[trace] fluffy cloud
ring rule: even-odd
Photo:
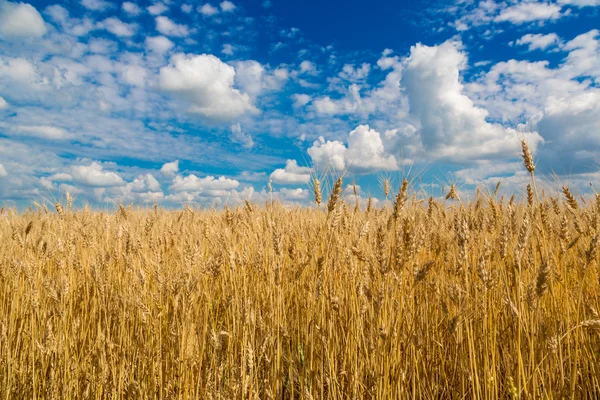
[[[420,125],[420,139],[425,150],[439,157],[459,161],[483,159],[500,156],[513,156],[518,150],[518,137],[515,131],[486,121],[487,111],[474,105],[472,100],[463,93],[463,86],[460,81],[460,71],[466,67],[466,56],[460,49],[459,43],[449,41],[441,45],[430,47],[419,44],[411,48],[411,54],[403,71],[402,85],[407,94],[410,106],[410,114]],[[530,139],[533,147],[542,139],[535,132]]]
[[[222,49],[221,52],[223,54],[232,56],[237,49],[238,48],[230,44],[224,44]]]
[[[124,2],[122,5],[123,12],[124,11],[130,15],[135,16],[140,14],[142,10],[141,9],[137,4],[130,2]]]
[[[200,178],[193,174],[184,177],[180,176],[176,176],[170,188],[173,192],[199,192],[222,191],[232,190],[238,187],[239,183],[237,180],[226,178],[222,176],[216,179],[214,176],[207,176],[203,178]]]
[[[161,167],[160,171],[163,175],[168,176],[174,176],[179,170],[179,162],[180,161],[176,160],[172,162],[166,163]]]
[[[126,23],[115,17],[110,17],[98,23],[97,26],[100,29],[104,29],[113,34],[119,37],[130,37],[135,35],[138,28],[136,24],[130,23]]]
[[[245,61],[239,61],[234,63],[236,75],[235,76],[235,83],[243,92],[253,97],[255,97],[266,91],[279,90],[288,79],[288,77],[286,73],[281,74],[281,69],[270,72],[266,68],[256,61],[252,60]]]
[[[104,170],[102,165],[97,162],[93,162],[89,165],[85,166],[86,165],[72,166],[71,168],[71,172],[74,182],[82,185],[99,188],[107,187],[120,186],[125,184],[122,178],[114,172],[106,171]]]
[[[598,6],[600,6],[600,0],[558,0],[558,3],[561,4],[571,5],[579,7]]]
[[[543,115],[539,121],[538,128],[540,132],[551,144],[540,156],[547,165],[572,169],[574,165],[576,170],[588,169],[598,163],[597,155],[600,150],[600,138],[598,134],[600,130],[600,89],[592,89],[583,93],[571,96],[551,97],[546,102]],[[556,161],[560,160],[560,164]]]
[[[282,188],[279,192],[283,198],[287,200],[291,200],[302,201],[308,199],[309,195],[309,191],[307,189],[297,188],[294,189]]]
[[[244,148],[251,148],[255,145],[251,135],[248,133],[243,131],[240,122],[231,126],[231,135],[230,137],[233,142],[241,144]]]
[[[258,112],[252,103],[249,95],[241,92],[233,87],[235,79],[235,68],[224,63],[218,58],[212,55],[196,55],[176,54],[171,57],[169,65],[160,69],[159,80],[159,87],[163,90],[171,93],[181,99],[190,103],[189,112],[197,114],[206,119],[215,122],[225,122],[240,117],[248,112]]]
[[[174,47],[174,43],[170,40],[164,36],[155,36],[151,37],[147,37],[145,40],[145,45],[147,49],[158,54],[163,54],[167,52]]]
[[[71,137],[71,135],[65,129],[52,126],[42,125],[17,125],[15,126],[8,126],[8,131],[16,135],[25,136],[37,137],[38,138],[54,140],[67,139]],[[4,125],[0,124],[0,128]]]
[[[5,99],[1,96],[0,97],[0,110],[4,110],[4,109],[8,108],[8,104]]]
[[[103,11],[108,9],[112,7],[113,6],[110,2],[103,0],[81,0],[81,4],[86,8],[93,11]]]
[[[225,12],[231,12],[235,10],[236,8],[235,4],[228,0],[226,0],[222,2],[221,1],[220,6],[222,11]]]
[[[7,1],[0,1],[0,38],[7,39],[14,39],[32,37],[42,37],[47,31],[44,21],[39,12],[34,7],[29,4],[23,3],[15,3]]]
[[[358,82],[362,81],[368,77],[370,70],[370,65],[366,63],[363,63],[360,68],[355,66],[351,64],[346,64],[343,68],[341,73],[340,71],[339,77],[345,80],[353,82]]]
[[[219,13],[219,9],[218,9],[207,3],[198,8],[198,11],[205,16],[212,16]]]
[[[325,141],[323,137],[313,143],[312,147],[308,149],[308,153],[317,167],[322,168],[332,168],[338,171],[342,171],[348,169],[360,173],[367,173],[379,170],[393,170],[398,168],[397,162],[394,156],[387,154],[380,133],[369,127],[369,125],[361,125],[349,133],[347,141],[347,146],[343,143],[339,141]]]
[[[290,97],[293,101],[293,105],[295,108],[299,108],[304,106],[309,103],[312,99],[312,97],[306,94],[294,94]]]
[[[0,166],[0,177],[7,177],[8,175],[8,174],[5,168],[1,163]]]
[[[271,173],[270,178],[274,183],[285,184],[307,184],[310,179],[310,175],[313,169],[309,167],[299,167],[296,160],[287,160],[285,168],[277,169]]]
[[[184,37],[189,35],[189,30],[187,26],[182,24],[178,24],[174,22],[166,16],[157,16],[156,19],[156,29],[164,35],[169,36],[180,37]]]
[[[152,15],[159,15],[163,13],[169,9],[164,3],[155,3],[147,8],[148,12]]]
[[[522,37],[516,41],[516,45],[528,45],[529,51],[532,51],[537,49],[542,50],[546,49],[559,43],[559,37],[554,33],[549,34],[527,34]]]
[[[511,6],[502,10],[500,14],[495,19],[496,22],[502,22],[506,21],[517,24],[534,21],[554,20],[562,17],[561,8],[559,5],[547,3],[529,2],[523,2]]]

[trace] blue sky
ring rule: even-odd
[[[396,181],[410,170],[414,191],[440,196],[442,186],[457,183],[466,196],[477,185],[491,188],[502,178],[504,191],[522,191],[528,178],[519,161],[519,140],[525,138],[533,147],[543,188],[552,192],[560,181],[583,193],[600,177],[600,0],[409,2],[391,1],[220,1],[204,2],[83,0],[15,2],[0,0],[0,203],[22,206],[71,194],[82,204],[104,205],[122,203],[180,205],[188,202],[203,205],[238,204],[247,198],[258,203],[270,198],[266,185],[272,181],[273,196],[286,203],[310,203],[310,176],[345,173],[345,183],[357,183],[362,199],[372,196],[384,200],[377,181],[384,175]]]

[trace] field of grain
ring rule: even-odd
[[[591,399],[600,397],[600,317],[598,243],[600,236],[600,200],[575,198],[565,186],[560,197],[538,197],[534,185],[528,187],[529,197],[519,201],[481,192],[469,202],[461,202],[451,190],[447,199],[419,199],[405,181],[386,206],[360,208],[340,198],[341,179],[318,208],[287,208],[279,204],[251,205],[218,211],[187,208],[179,210],[119,208],[114,212],[72,210],[68,202],[19,214],[4,208],[0,220],[0,395],[4,398],[81,398],[242,399],[558,398]]]

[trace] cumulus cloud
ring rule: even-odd
[[[397,162],[395,156],[387,154],[380,133],[369,127],[369,125],[360,125],[349,133],[347,140],[348,146],[339,141],[327,141],[322,137],[313,143],[312,147],[308,149],[308,153],[316,165],[320,168],[325,168],[329,167],[339,171],[349,169],[359,173],[364,173],[373,172],[379,170],[394,170],[398,168]]]
[[[309,195],[309,191],[307,189],[299,188],[291,189],[285,188],[283,188],[278,191],[285,200],[291,200],[302,201],[308,199]]]
[[[169,36],[180,37],[184,37],[189,35],[189,30],[187,26],[182,24],[178,24],[174,22],[169,18],[165,16],[159,16],[155,18],[156,24],[156,29],[164,35]]]
[[[100,29],[104,29],[113,34],[119,37],[130,37],[135,35],[138,28],[136,24],[130,23],[126,23],[115,17],[110,17],[98,23],[97,26]]]
[[[112,7],[114,5],[113,4],[107,1],[103,0],[81,0],[81,4],[86,8],[93,11],[104,11]]]
[[[420,123],[419,135],[424,148],[429,154],[457,161],[474,160],[497,156],[513,156],[518,150],[518,137],[515,131],[486,121],[488,113],[485,109],[476,107],[471,99],[463,93],[463,86],[460,80],[460,71],[466,67],[467,57],[460,49],[460,43],[449,41],[441,45],[431,47],[419,44],[411,48],[411,53],[406,63],[401,81],[409,100],[411,116]],[[533,148],[541,139],[538,134],[533,134],[531,140]]]
[[[243,131],[240,122],[231,126],[231,135],[230,137],[233,142],[241,144],[244,148],[251,148],[255,145],[251,135],[248,133]]]
[[[7,177],[8,175],[8,174],[5,168],[1,163],[0,166],[0,177]]]
[[[352,82],[358,82],[362,81],[368,77],[371,68],[368,63],[363,63],[360,67],[356,67],[352,64],[346,64],[343,68],[339,75],[339,77],[345,80]]]
[[[600,6],[600,0],[558,0],[558,3],[561,4],[571,5],[579,7],[598,6]]]
[[[154,36],[145,38],[145,45],[147,49],[158,54],[163,54],[167,52],[174,47],[174,43],[170,40],[164,36]]]
[[[312,170],[312,168],[308,167],[299,167],[296,160],[287,160],[285,168],[277,169],[271,173],[270,178],[274,183],[283,184],[306,184],[309,182]]]
[[[175,192],[199,192],[222,191],[232,190],[239,186],[239,182],[236,180],[223,177],[216,178],[213,176],[207,176],[203,178],[200,178],[193,174],[191,174],[185,177],[176,176],[171,185],[170,189]]]
[[[280,72],[285,70],[278,69],[274,71],[269,71],[262,65],[258,62],[253,60],[239,61],[233,63],[235,69],[235,82],[238,88],[252,97],[256,97],[266,91],[271,91],[280,89],[287,80],[289,75]]]
[[[176,175],[179,170],[179,160],[176,160],[172,162],[166,163],[161,167],[160,171],[163,175],[168,176],[172,176]]]
[[[155,3],[147,8],[148,12],[152,15],[158,15],[162,14],[169,9],[164,3]]]
[[[502,22],[507,21],[516,24],[521,24],[526,22],[550,20],[555,20],[561,17],[561,7],[555,4],[540,2],[523,2],[511,6],[502,10],[499,15],[495,19],[496,22]]]
[[[34,137],[53,140],[67,139],[71,137],[71,135],[65,129],[57,127],[44,125],[19,125],[15,126],[7,127],[11,132],[17,135]]]
[[[224,63],[218,58],[212,55],[188,55],[179,53],[172,56],[169,65],[161,68],[159,76],[159,86],[163,91],[171,93],[180,99],[190,103],[189,112],[197,114],[206,119],[215,122],[224,122],[240,117],[248,112],[257,112],[248,94],[242,93],[234,87],[235,77],[235,68]]]
[[[230,44],[224,44],[222,48],[221,53],[227,55],[233,55],[234,53],[237,49],[238,48]]]
[[[212,16],[219,13],[219,9],[213,6],[208,3],[205,4],[198,8],[198,11],[205,16]]]
[[[107,187],[120,186],[125,184],[124,180],[115,172],[105,171],[102,165],[97,162],[93,162],[89,165],[80,165],[71,167],[71,172],[74,182],[82,185],[99,188]]]
[[[529,51],[532,51],[537,49],[544,50],[559,43],[559,37],[555,33],[545,34],[527,34],[522,37],[516,41],[516,45],[528,45]]]
[[[123,12],[124,11],[130,15],[135,16],[139,15],[142,11],[140,7],[136,4],[132,2],[124,2],[122,5]]]
[[[0,110],[4,110],[4,109],[8,108],[8,104],[5,99],[1,96],[0,97]]]
[[[304,106],[309,103],[312,99],[313,98],[309,95],[305,94],[294,94],[290,97],[293,101],[293,105],[295,108],[299,108]]]
[[[43,18],[37,10],[29,4],[23,3],[15,3],[7,1],[0,1],[0,38],[7,39],[14,39],[32,37],[42,37],[47,31]]]
[[[220,6],[222,11],[225,12],[231,12],[235,10],[236,8],[235,4],[228,0],[226,0],[222,2],[221,1]]]

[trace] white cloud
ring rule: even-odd
[[[207,3],[200,7],[199,7],[198,11],[205,16],[212,16],[219,13],[219,10],[208,3]]]
[[[73,180],[72,176],[70,174],[64,173],[57,173],[55,174],[54,174],[47,178],[51,181],[64,182],[69,182]]]
[[[47,31],[43,18],[37,10],[29,4],[23,3],[15,3],[7,1],[0,1],[0,38],[9,39],[14,39],[30,37],[42,37]]]
[[[294,101],[293,105],[295,108],[299,108],[304,106],[309,103],[312,99],[312,97],[306,94],[293,94],[290,98]]]
[[[1,96],[0,97],[0,110],[4,110],[5,109],[9,106],[5,99]]]
[[[163,90],[173,94],[182,100],[192,103],[188,111],[199,115],[208,120],[216,122],[224,122],[240,117],[248,112],[259,112],[252,103],[248,94],[242,93],[233,87],[235,79],[235,69],[212,55],[188,55],[179,53],[172,56],[169,65],[161,68],[159,76],[159,87]]]
[[[97,26],[100,29],[104,29],[112,33],[117,36],[122,37],[130,37],[136,34],[138,28],[136,24],[130,23],[126,23],[115,17],[110,17],[98,23]]]
[[[166,163],[161,167],[160,171],[163,175],[168,176],[174,176],[179,170],[179,160],[175,160],[175,161],[167,163]]]
[[[529,51],[532,51],[537,49],[541,50],[545,50],[549,47],[557,45],[560,41],[558,36],[554,33],[543,35],[545,34],[527,34],[522,37],[516,41],[516,45],[528,45]]]
[[[168,10],[169,8],[163,3],[155,3],[147,8],[148,12],[152,15],[158,15],[162,14]]]
[[[123,12],[124,11],[130,15],[135,16],[139,15],[142,11],[140,7],[136,4],[132,2],[124,2],[122,5]]]
[[[9,131],[19,136],[26,136],[54,140],[67,139],[71,137],[71,136],[65,129],[52,126],[42,125],[18,125],[14,126],[8,126]],[[0,124],[0,128],[4,125]]]
[[[156,29],[161,33],[168,36],[184,37],[189,35],[189,30],[187,26],[182,24],[178,24],[174,22],[166,16],[157,16],[156,19]]]
[[[233,142],[241,144],[244,148],[251,148],[255,145],[251,135],[248,133],[243,131],[240,122],[231,126],[231,135],[230,137]]]
[[[271,73],[262,65],[258,62],[253,60],[247,60],[245,61],[238,61],[233,63],[236,73],[235,78],[235,82],[238,88],[249,95],[255,97],[266,91],[272,91],[280,89],[287,80],[287,74],[281,74],[280,70],[276,70]]]
[[[287,160],[285,168],[277,169],[271,173],[270,178],[274,183],[285,184],[306,184],[309,182],[312,170],[312,168],[308,167],[299,167],[296,160]]]
[[[181,7],[182,12],[187,13],[185,14],[190,14],[193,10],[193,6],[189,4],[182,4]]]
[[[76,183],[92,187],[100,188],[105,187],[120,186],[125,184],[122,178],[114,172],[104,171],[102,165],[97,162],[92,162],[89,166],[80,165],[71,167],[71,175]]]
[[[110,2],[103,0],[81,0],[81,4],[86,8],[93,11],[104,11],[113,6]]]
[[[228,0],[226,0],[222,2],[221,1],[220,6],[222,11],[225,12],[231,12],[235,10],[236,8],[235,4]]]
[[[554,20],[561,17],[561,7],[555,4],[548,3],[528,2],[522,2],[504,9],[500,13],[495,19],[496,22],[502,22],[506,21],[517,24],[534,21]]]
[[[1,163],[0,166],[0,177],[7,177],[8,175],[8,174],[5,168]]]
[[[401,81],[409,100],[411,116],[420,123],[419,135],[425,151],[452,160],[475,160],[498,156],[512,156],[518,152],[518,137],[515,131],[486,121],[487,111],[474,105],[472,100],[463,93],[463,86],[460,81],[460,71],[466,67],[467,58],[460,49],[460,43],[448,41],[441,45],[431,47],[419,44],[411,48],[411,54],[406,63]],[[541,138],[537,134],[533,134],[531,140],[533,148]]]
[[[226,178],[222,176],[217,179],[213,176],[207,176],[203,178],[200,178],[193,174],[186,177],[176,176],[170,188],[173,192],[205,192],[216,191],[231,190],[236,188],[240,185],[237,180]]]
[[[561,4],[571,5],[579,7],[598,6],[600,6],[600,0],[558,0],[558,3]]]
[[[338,171],[349,169],[359,173],[364,173],[373,172],[379,170],[394,170],[398,168],[397,162],[394,156],[387,154],[380,133],[369,127],[369,125],[360,125],[348,134],[347,145],[339,141],[325,141],[323,137],[313,143],[312,147],[308,149],[308,153],[316,165],[320,168],[332,168]]]
[[[174,43],[170,40],[164,36],[155,36],[151,37],[147,37],[145,40],[145,47],[149,50],[156,53],[160,54],[164,54],[174,47]]]
[[[358,82],[362,81],[368,77],[370,70],[370,65],[367,63],[363,63],[360,67],[356,67],[351,64],[346,64],[343,68],[341,73],[340,71],[339,77],[345,80],[352,82]]]
[[[279,190],[279,192],[283,197],[284,199],[289,200],[293,200],[300,201],[308,199],[309,195],[309,191],[307,189],[297,188],[293,189],[283,188]]]
[[[236,47],[230,44],[224,44],[221,51],[222,54],[230,55],[230,56],[234,54],[234,53],[237,49]]]
[[[308,73],[315,74],[317,70],[315,66],[312,62],[308,60],[303,60],[300,64],[299,70],[300,74]]]

